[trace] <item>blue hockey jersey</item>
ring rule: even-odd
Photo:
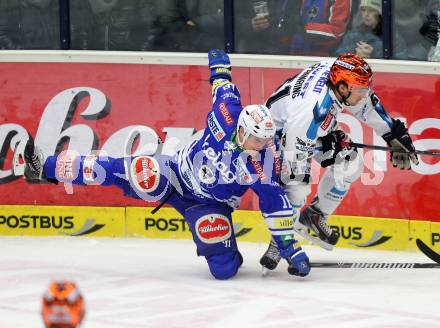
[[[226,203],[235,209],[239,204],[240,197],[250,188],[259,196],[259,205],[267,225],[273,235],[284,235],[288,232],[293,233],[292,226],[293,210],[283,190],[278,183],[278,178],[280,167],[280,161],[273,143],[261,152],[251,155],[239,147],[235,142],[237,122],[242,109],[239,92],[236,86],[227,80],[215,80],[212,88],[213,102],[212,110],[207,114],[205,131],[201,138],[190,143],[176,154],[176,159],[179,175],[185,188],[200,202],[209,203],[213,201]]]

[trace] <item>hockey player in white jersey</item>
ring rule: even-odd
[[[280,140],[283,159],[283,167],[281,179],[285,190],[294,208],[299,209],[305,205],[306,199],[311,190],[311,160],[317,160],[326,170],[318,185],[317,192],[311,203],[304,208],[295,222],[295,228],[299,234],[327,249],[331,249],[337,243],[339,236],[327,223],[328,218],[340,204],[354,181],[359,178],[363,167],[363,161],[356,149],[344,147],[347,143],[348,137],[337,124],[338,114],[345,108],[359,120],[367,124],[394,149],[399,149],[403,151],[390,153],[393,166],[402,169],[410,169],[412,164],[418,165],[418,157],[411,152],[415,148],[403,122],[389,116],[382,105],[379,98],[371,88],[372,70],[367,62],[354,54],[345,53],[340,55],[334,62],[320,62],[304,70],[280,86],[267,101],[266,105],[270,109]],[[263,266],[274,270],[279,260],[276,244],[272,242],[260,262]],[[314,232],[319,238],[314,237],[307,232],[307,228]]]

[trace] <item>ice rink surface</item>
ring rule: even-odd
[[[43,328],[39,311],[42,293],[51,279],[75,280],[84,294],[87,310],[83,328],[212,327],[376,327],[440,327],[440,269],[313,269],[308,278],[298,278],[288,275],[285,263],[280,264],[276,271],[263,278],[258,261],[267,245],[238,242],[244,258],[244,263],[237,276],[230,281],[216,281],[211,277],[204,259],[196,257],[194,244],[190,240],[172,241],[168,240],[47,237],[43,238],[19,237],[0,237],[0,328]],[[340,249],[330,252],[314,247],[305,247],[312,261],[407,262],[432,262],[422,254]]]

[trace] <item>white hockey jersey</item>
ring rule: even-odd
[[[336,127],[338,114],[345,108],[358,119],[373,128],[378,135],[383,135],[391,130],[392,120],[383,107],[377,95],[372,91],[355,106],[347,106],[338,101],[334,93],[327,85],[328,77],[332,63],[323,61],[304,70],[294,77],[288,80],[275,91],[267,101],[266,105],[270,109],[278,134],[285,134],[284,159],[294,162],[306,160],[314,155],[317,139],[327,134]]]

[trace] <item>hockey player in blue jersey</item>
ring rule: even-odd
[[[104,159],[94,156],[83,157],[79,156],[50,156],[44,160],[31,140],[27,142],[23,155],[25,162],[25,177],[29,179],[36,178],[60,181],[76,184],[87,184],[96,182],[99,172],[105,169],[105,175],[100,183],[107,186],[114,185],[122,189],[125,195],[140,198],[149,201],[158,201],[165,202],[174,207],[185,219],[189,225],[197,248],[197,254],[206,258],[211,274],[218,279],[228,279],[236,274],[243,260],[236,243],[231,216],[232,211],[237,207],[241,196],[250,188],[259,196],[259,206],[273,239],[277,244],[281,256],[287,260],[289,273],[293,275],[307,276],[310,270],[309,259],[303,250],[297,245],[293,235],[293,210],[283,190],[277,183],[280,163],[272,141],[275,129],[270,113],[264,105],[250,105],[243,108],[240,101],[240,94],[236,86],[231,83],[231,69],[229,57],[223,50],[212,50],[208,53],[213,101],[212,109],[207,116],[206,127],[201,138],[194,140],[173,156],[162,155]]]

